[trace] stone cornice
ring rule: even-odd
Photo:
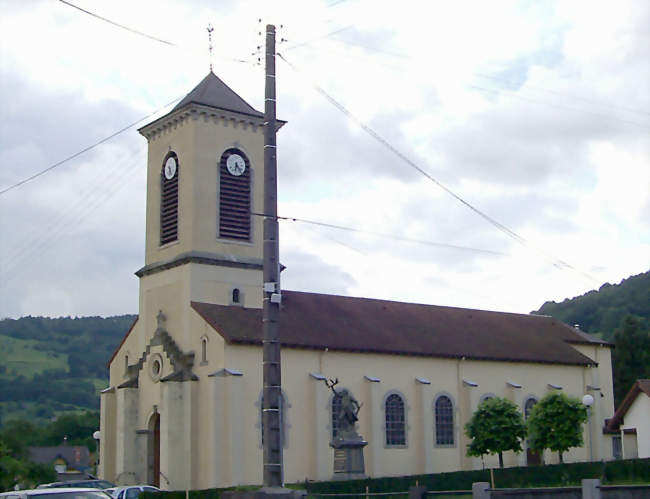
[[[235,128],[240,126],[245,130],[250,126],[254,133],[258,127],[262,127],[264,123],[264,119],[260,117],[226,110],[198,104],[194,103],[190,104],[182,108],[172,112],[138,129],[139,133],[149,140],[154,140],[170,130],[182,126],[191,120],[203,119],[205,123],[210,121],[216,124],[221,123],[225,128],[229,126]],[[276,130],[279,130],[286,122],[281,120],[277,120]]]
[[[234,257],[231,255],[225,255],[196,252],[182,253],[170,260],[162,262],[156,262],[145,266],[135,272],[136,276],[141,277],[153,274],[189,263],[196,263],[206,265],[262,270],[262,260],[254,258]]]

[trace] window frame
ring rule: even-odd
[[[383,420],[383,434],[384,448],[408,448],[408,425],[407,416],[408,408],[405,396],[400,392],[396,390],[391,390],[385,394],[382,404]],[[393,408],[389,413],[388,402],[395,397],[398,397],[401,403],[402,420],[389,421],[390,414],[395,412]],[[395,443],[393,433],[400,431],[398,430],[401,425],[402,438],[400,442]],[[389,429],[389,425],[394,427]]]
[[[446,392],[441,392],[434,397],[433,404],[434,435],[434,446],[440,448],[455,448],[457,444],[456,431],[456,405],[452,395]],[[439,431],[438,402],[444,398],[448,399],[450,404],[451,418],[451,423],[444,423],[448,428],[450,425],[451,443],[440,443],[438,436]]]

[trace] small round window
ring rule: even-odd
[[[162,358],[160,354],[153,354],[150,360],[150,375],[153,381],[158,381],[162,374],[163,362]]]

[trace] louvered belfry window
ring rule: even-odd
[[[250,211],[251,205],[251,190],[250,163],[247,157],[242,151],[233,148],[225,151],[221,158],[219,166],[219,216],[218,237],[246,241],[250,241],[251,219]],[[227,167],[228,158],[232,155],[238,155],[243,159],[245,166],[244,172],[235,176]]]
[[[176,154],[171,151],[165,158],[161,172],[161,193],[160,216],[160,244],[163,245],[178,240],[178,205],[179,201],[178,194],[180,166]],[[170,158],[174,158],[176,167],[173,175],[168,171],[166,176],[165,167]]]

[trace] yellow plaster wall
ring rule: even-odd
[[[642,392],[637,397],[633,404],[628,410],[624,417],[624,422],[621,426],[622,429],[636,429],[636,440],[637,456],[640,458],[646,458],[650,457],[650,397]]]
[[[358,432],[371,442],[365,450],[367,473],[376,476],[394,476],[421,472],[424,434],[429,429],[424,425],[421,404],[432,411],[435,398],[442,393],[450,395],[455,403],[456,446],[449,448],[433,447],[431,472],[458,470],[461,462],[466,469],[476,468],[480,460],[467,460],[464,456],[466,442],[458,442],[465,424],[478,404],[481,396],[488,393],[513,399],[522,410],[525,398],[532,395],[539,399],[549,391],[548,382],[561,385],[565,393],[578,397],[583,393],[583,367],[519,363],[508,363],[366,354],[287,349],[282,352],[283,372],[283,389],[289,404],[285,412],[288,428],[287,446],[284,450],[285,480],[289,482],[302,480],[306,477],[324,479],[331,477],[333,454],[329,444],[329,405],[331,394],[326,397],[327,404],[319,408],[314,402],[318,383],[308,373],[321,373],[330,378],[339,377],[339,387],[349,388],[362,405]],[[258,483],[261,479],[261,464],[262,452],[260,438],[259,398],[261,391],[261,347],[225,345],[224,366],[242,371],[243,412],[237,416],[245,437],[241,444],[245,450],[243,468],[247,483]],[[388,448],[384,446],[384,413],[382,405],[386,395],[394,391],[404,395],[407,409],[407,448]],[[588,459],[587,447],[570,450],[564,457],[566,462]],[[319,459],[313,450],[318,446],[313,444],[315,438],[321,438],[321,446],[327,453],[324,472],[318,467]],[[369,381],[364,376],[374,376],[382,380],[374,385],[378,396],[370,401]],[[371,411],[380,418],[380,435],[373,435],[370,424]],[[506,452],[505,462],[508,467],[521,464],[522,457]],[[426,399],[422,400],[422,391],[415,377],[431,380],[431,388],[424,391]],[[546,462],[557,463],[557,453],[547,453]],[[313,428],[316,420],[327,421],[327,428]],[[236,485],[225,474],[221,486]],[[467,387],[462,379],[478,382],[479,387]],[[523,385],[519,390],[507,386],[507,380]],[[498,465],[497,457],[486,459],[486,465]],[[464,399],[468,400],[469,410],[463,411],[460,403]],[[214,443],[200,439],[201,444],[210,446]],[[210,472],[204,466],[200,474]]]
[[[253,211],[262,211],[263,165],[263,132],[261,127],[236,121],[196,115],[180,119],[176,125],[148,140],[146,255],[146,264],[169,260],[181,253],[193,251],[236,255],[257,258],[261,255],[262,233],[262,223],[254,216],[252,220],[252,242],[237,242],[217,239],[218,190],[218,164],[223,152],[230,147],[237,147],[245,153],[250,161]],[[165,157],[171,150],[177,154],[179,162],[179,199],[178,240],[160,247],[160,175]]]

